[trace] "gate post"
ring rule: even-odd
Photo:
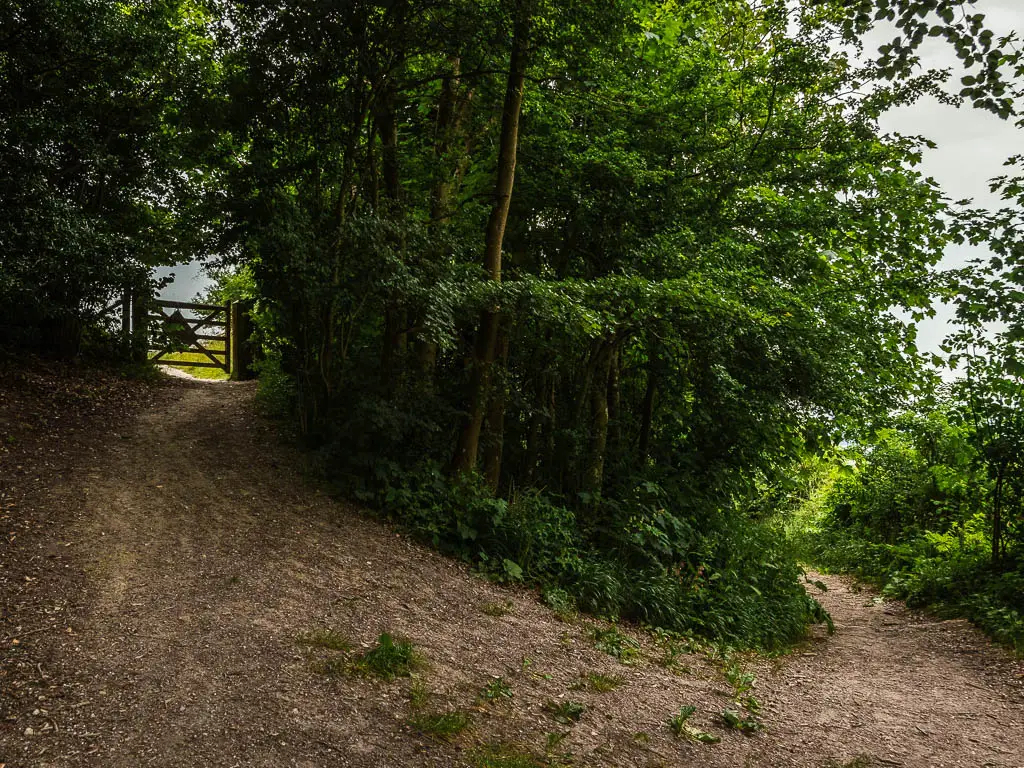
[[[131,304],[132,344],[131,355],[134,362],[145,362],[148,356],[149,339],[148,330],[149,321],[148,316],[147,298],[135,291],[131,298]]]
[[[249,311],[250,307],[248,303],[238,302],[231,302],[229,314],[230,330],[230,379],[237,381],[248,380],[254,377],[252,369],[253,357],[250,339],[252,328]]]
[[[132,341],[133,337],[132,332],[132,301],[133,295],[127,288],[122,292],[121,301],[121,337],[122,353],[125,359],[134,360]]]

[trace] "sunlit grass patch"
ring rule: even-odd
[[[184,366],[174,366],[194,377],[215,380],[225,380],[229,379],[229,374],[220,368]],[[197,362],[208,363],[212,362],[209,357],[200,352],[174,352],[162,355],[159,362],[163,361],[186,362]],[[219,347],[212,347],[211,352],[223,351],[222,343]],[[222,359],[222,355],[214,355],[218,360]]]
[[[376,645],[363,653],[352,654],[352,645],[347,638],[329,629],[305,632],[299,635],[296,640],[298,644],[330,651],[329,656],[314,661],[311,668],[323,674],[332,675],[353,674],[376,677],[389,681],[402,677],[410,677],[413,671],[423,666],[423,660],[408,640],[394,637],[388,633],[381,633]]]

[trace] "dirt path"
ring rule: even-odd
[[[832,638],[817,634],[806,647],[779,661],[753,661],[766,729],[752,738],[726,731],[715,717],[732,699],[717,663],[698,653],[673,671],[656,664],[662,651],[641,635],[642,661],[628,666],[593,648],[591,621],[561,622],[529,593],[501,588],[326,497],[304,479],[299,457],[252,415],[252,386],[183,381],[168,386],[137,422],[107,436],[105,451],[61,475],[37,501],[52,511],[36,557],[20,566],[33,586],[0,629],[7,659],[1,692],[0,764],[7,767],[128,766],[441,766],[470,764],[482,743],[512,744],[554,764],[636,766],[997,766],[1024,767],[1024,669],[961,622],[938,623],[852,589],[836,578],[823,598],[840,628]],[[410,726],[409,679],[386,682],[345,675],[329,677],[316,670],[317,653],[295,643],[302,633],[329,627],[365,649],[385,630],[411,638],[428,663],[418,678],[429,692],[430,711],[466,711],[473,725],[450,744],[428,737]],[[683,704],[697,705],[696,725],[724,736],[719,745],[692,744],[672,737],[665,720]],[[573,726],[556,723],[544,709],[546,702],[572,700],[587,706],[581,721]],[[609,693],[577,689],[582,674],[617,675],[624,684]],[[489,704],[478,699],[482,688],[500,676],[514,695]]]
[[[907,610],[901,603],[884,601],[871,592],[861,591],[851,579],[813,575],[827,584],[830,590],[819,598],[835,619],[838,631],[831,637],[816,629],[814,639],[772,673],[766,669],[761,693],[769,702],[773,725],[769,765],[790,765],[782,759],[788,749],[796,755],[817,754],[834,755],[841,744],[842,754],[870,756],[880,765],[919,766],[1024,766],[1024,666],[991,644],[964,620],[942,621]],[[794,760],[793,765],[814,764]]]

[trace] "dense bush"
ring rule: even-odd
[[[642,494],[646,499],[621,508],[597,531],[576,513],[534,489],[512,494],[509,499],[497,498],[475,477],[453,483],[437,466],[425,466],[414,472],[393,474],[381,466],[372,492],[362,483],[358,495],[423,540],[478,567],[496,579],[533,585],[565,595],[581,610],[606,617],[631,619],[653,626],[699,635],[738,646],[777,649],[797,640],[810,622],[828,620],[820,606],[805,594],[800,581],[801,572],[778,532],[726,511],[697,523],[665,511],[670,501],[661,490],[649,484]]]

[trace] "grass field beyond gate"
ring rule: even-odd
[[[227,380],[230,376],[220,368],[203,367],[173,366],[195,377],[213,380]],[[199,352],[176,352],[164,354],[161,360],[181,362],[211,362],[207,356]],[[223,351],[223,344],[209,347],[211,352]]]

